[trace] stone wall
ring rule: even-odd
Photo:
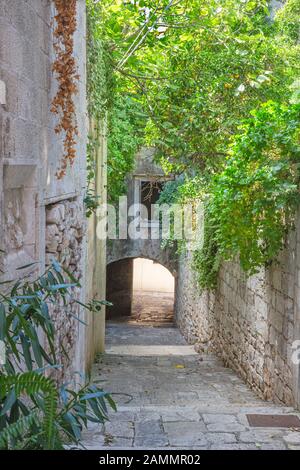
[[[0,267],[4,272],[3,278],[16,278],[20,273],[16,268],[36,261],[37,268],[29,268],[21,273],[34,276],[43,272],[50,257],[54,257],[80,277],[83,288],[75,294],[82,301],[86,300],[85,286],[88,276],[93,276],[93,270],[86,271],[86,253],[85,218],[83,208],[86,180],[86,159],[87,121],[86,107],[85,0],[77,0],[78,25],[74,40],[74,53],[76,57],[80,79],[75,103],[79,134],[76,147],[77,158],[64,179],[58,180],[55,175],[63,153],[63,138],[54,131],[57,119],[50,111],[51,102],[57,88],[57,82],[51,71],[54,55],[51,23],[54,15],[54,6],[51,0],[0,0],[0,187],[0,248],[5,250]],[[70,370],[84,370],[89,348],[94,348],[89,336],[90,328],[94,332],[93,324],[88,330],[70,317],[71,312],[78,314],[82,319],[86,319],[86,311],[77,309],[71,302],[68,310],[61,308],[54,315],[58,339],[62,339],[66,348],[70,353]]]
[[[176,318],[178,325],[189,342],[195,344],[198,351],[215,351],[223,359],[225,364],[235,369],[245,381],[263,397],[281,403],[300,406],[299,366],[292,362],[292,348],[293,342],[300,339],[300,316],[299,312],[300,290],[300,218],[299,216],[297,230],[290,234],[286,248],[281,254],[277,262],[267,269],[262,269],[260,273],[249,278],[242,272],[238,262],[224,263],[220,270],[216,292],[201,292],[195,281],[191,265],[191,254],[181,258],[178,271],[176,295]]]
[[[72,275],[82,283],[85,281],[83,274],[81,263],[84,248],[83,243],[84,228],[83,223],[83,206],[75,200],[65,200],[58,203],[46,206],[46,266],[50,265],[53,259],[59,262],[62,267],[67,269]],[[81,313],[81,309],[75,300],[81,300],[81,288],[72,288],[67,303],[67,307],[61,302],[52,310],[51,315],[54,322],[56,333],[56,347],[59,363],[63,365],[63,369],[59,369],[59,373],[64,379],[67,377],[62,375],[62,371],[68,371],[68,376],[72,376],[76,354],[77,340],[80,336],[80,324],[76,318],[80,317]]]
[[[41,159],[46,158],[47,149],[44,143],[48,140],[49,124],[49,92],[51,80],[51,29],[50,25],[51,13],[49,3],[44,0],[40,2],[19,0],[1,0],[0,13],[0,79],[5,90],[5,97],[0,108],[0,164],[1,240],[2,247],[6,253],[3,262],[6,277],[16,276],[16,267],[38,260],[43,262],[45,255],[40,233],[43,225],[43,216],[41,186],[45,168],[41,167]]]

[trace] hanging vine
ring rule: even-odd
[[[74,97],[78,92],[78,87],[77,83],[79,79],[76,60],[74,56],[74,36],[77,26],[77,0],[53,0],[56,11],[54,18],[55,25],[53,34],[54,38],[54,42],[55,60],[52,67],[58,83],[58,90],[52,102],[51,112],[59,116],[59,121],[55,129],[56,134],[64,134],[64,153],[58,170],[56,175],[59,180],[65,176],[68,164],[72,165],[76,156],[76,137],[78,134],[78,129],[76,119],[76,110],[74,101]]]

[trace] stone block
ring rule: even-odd
[[[284,436],[283,435],[283,439],[289,446],[290,444],[295,445],[299,445],[300,447],[300,432],[294,431],[295,432],[290,432]]]
[[[47,224],[59,224],[64,220],[65,214],[65,208],[63,204],[59,204],[49,208],[46,212],[46,218]]]
[[[122,421],[115,421],[113,422],[109,422],[105,424],[105,433],[107,433],[115,437],[133,438],[134,434],[134,426],[133,422],[129,421],[130,422]]]
[[[6,83],[2,80],[0,80],[0,105],[6,105]]]
[[[205,427],[204,423],[198,422],[200,423],[185,422],[179,421],[181,422],[164,423],[165,432],[171,446],[191,445],[194,446],[198,445],[200,446],[204,446],[208,443],[206,436]]]
[[[234,434],[230,433],[209,433],[209,432],[205,434],[205,436],[210,444],[214,444],[221,445],[221,444],[236,443],[237,441],[236,437]]]
[[[161,434],[147,434],[149,435],[141,436],[136,436],[134,440],[134,447],[140,447],[144,449],[148,447],[154,449],[158,447],[167,447],[169,444],[168,438],[165,435]]]
[[[168,422],[189,421],[193,421],[193,422],[201,420],[196,410],[192,410],[188,409],[187,410],[181,411],[175,410],[165,411],[161,413],[161,415],[163,423]]]
[[[240,442],[251,443],[270,443],[274,439],[280,438],[283,434],[282,430],[278,430],[270,428],[269,430],[263,429],[261,430],[257,429],[249,431],[241,432],[239,438]]]
[[[256,295],[255,300],[255,307],[259,313],[261,318],[266,318],[268,313],[268,305],[266,301],[260,297]]]
[[[286,445],[280,440],[275,440],[271,443],[265,443],[261,444],[260,449],[263,450],[286,450]]]
[[[281,333],[283,328],[283,324],[284,318],[283,314],[279,311],[277,310],[273,310],[272,313],[269,318],[270,323],[277,331],[277,332]]]
[[[202,414],[202,417],[205,424],[221,424],[238,423],[237,417],[235,415],[227,414]]]
[[[207,427],[208,431],[213,432],[220,432],[224,433],[229,432],[229,433],[236,432],[245,431],[246,427],[238,423],[232,422],[234,423],[223,423],[219,422],[221,423],[216,423],[208,424]]]
[[[136,423],[135,432],[136,436],[142,436],[150,434],[158,434],[162,432],[162,429],[160,420],[149,420],[147,421],[138,422]]]
[[[276,290],[281,291],[282,287],[281,273],[282,272],[278,269],[273,268],[272,275],[272,282],[273,286]]]
[[[254,445],[256,444],[248,444],[236,443],[228,444],[222,443],[224,444],[213,444],[210,448],[210,450],[257,450],[257,447]]]
[[[262,336],[265,339],[267,339],[268,333],[268,324],[266,320],[264,319],[259,318],[255,323],[256,330],[258,334]]]

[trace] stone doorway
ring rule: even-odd
[[[157,262],[149,259],[141,258],[129,258],[110,263],[107,267],[107,293],[106,298],[114,305],[107,310],[107,319],[115,321],[124,321],[132,323],[160,326],[173,324],[174,315],[174,296],[175,284],[174,277],[169,270]]]

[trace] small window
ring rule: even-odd
[[[141,184],[141,204],[142,204],[147,208],[148,214],[148,220],[151,221],[151,205],[155,204],[158,202],[160,194],[163,188],[163,182],[151,181],[142,181]]]

